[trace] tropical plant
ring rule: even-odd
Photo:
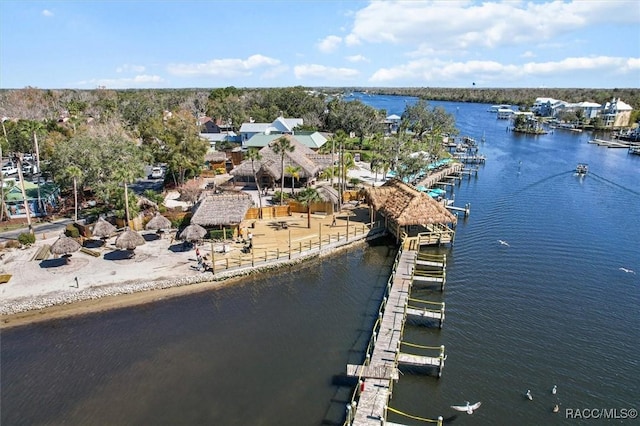
[[[301,174],[299,174],[302,169],[300,166],[288,165],[285,168],[286,175],[287,174],[291,176],[291,193],[293,196],[294,192],[294,183],[299,179],[300,175]]]
[[[307,206],[307,212],[308,228],[311,229],[311,203],[322,201],[322,199],[319,194],[316,188],[311,187],[307,187],[298,193],[296,198],[299,202],[306,206]]]
[[[293,146],[288,138],[283,136],[272,142],[271,147],[274,153],[280,156],[281,162],[281,183],[280,200],[280,204],[283,204],[284,200],[284,178],[285,170],[284,161],[286,154],[294,151],[296,146]]]

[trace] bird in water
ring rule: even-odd
[[[509,243],[503,240],[498,240],[498,242],[502,245],[506,245],[504,246],[510,247]]]
[[[531,391],[529,390],[528,389],[525,395],[529,400],[533,400],[533,398],[531,394]]]
[[[451,406],[452,409],[463,412],[467,412],[467,414],[473,414],[474,410],[476,410],[480,407],[481,403],[482,402],[477,402],[474,404],[470,404],[469,401],[466,401],[466,405],[455,406]]]
[[[551,393],[555,395],[557,392],[557,387],[555,384],[552,389]]]
[[[559,405],[557,404],[555,404],[552,410],[553,413],[558,413],[560,410]]]
[[[636,272],[632,270],[627,268],[622,267],[618,268],[618,269],[626,273],[636,274],[634,273]]]

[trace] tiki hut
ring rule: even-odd
[[[277,182],[286,177],[286,172],[281,169],[281,156],[273,151],[272,146],[275,141],[271,144],[260,149],[261,160],[253,162],[249,160],[244,161],[230,172],[234,177],[249,181],[254,179],[253,167],[255,167],[256,174],[261,183],[262,187],[272,186]],[[300,180],[304,182],[314,179],[324,169],[331,165],[330,155],[323,155],[317,154],[312,149],[297,141],[293,135],[282,135],[289,140],[294,149],[292,152],[285,152],[284,167],[291,166],[301,168],[298,174]]]
[[[56,255],[68,255],[80,249],[81,245],[74,239],[68,236],[62,235],[52,244],[50,248],[50,252]]]
[[[154,230],[163,231],[171,228],[172,225],[170,220],[161,215],[158,211],[154,216],[145,226],[145,230]]]
[[[207,230],[201,226],[197,224],[192,223],[183,229],[178,238],[185,241],[190,242],[195,242],[201,240],[207,234]]]
[[[139,196],[138,195],[136,204],[139,208],[143,210],[152,209],[158,209],[158,204],[143,196]]]
[[[318,194],[323,201],[327,203],[331,203],[332,207],[332,211],[326,213],[331,214],[337,210],[340,202],[340,194],[336,189],[329,185],[321,185],[316,188]]]
[[[119,249],[132,251],[138,246],[145,244],[144,238],[137,232],[129,228],[125,228],[127,229],[117,237],[115,242],[115,246]]]
[[[439,244],[445,242],[453,242],[454,231],[452,227],[457,221],[457,217],[448,211],[444,206],[433,199],[428,195],[397,179],[392,179],[381,186],[366,189],[366,200],[374,212],[379,213],[384,219],[386,227],[399,241],[403,233],[409,236],[422,235],[424,244]]]
[[[92,234],[93,237],[104,239],[108,238],[116,232],[117,228],[112,224],[105,220],[104,218],[100,217],[93,227]]]
[[[228,227],[237,228],[245,217],[249,209],[253,204],[253,200],[250,194],[242,192],[236,193],[208,194],[202,197],[196,206],[190,223],[199,225],[203,227],[216,227],[221,228]]]

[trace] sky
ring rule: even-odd
[[[640,0],[507,1],[438,1],[242,0],[230,1],[182,0],[101,0],[63,1],[0,0],[0,88],[84,89],[253,87],[349,87],[604,88],[640,88]]]

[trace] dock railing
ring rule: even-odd
[[[400,259],[403,252],[403,244],[401,244],[393,264],[390,276],[387,282],[384,295],[378,310],[378,316],[372,328],[371,336],[368,343],[365,354],[365,358],[362,364],[364,366],[368,366],[370,362],[372,353],[374,348],[379,330],[382,317],[387,305],[387,302]],[[343,426],[349,426],[355,417],[362,381],[362,373],[365,369],[362,369],[357,381],[358,384],[352,393],[350,401],[346,407],[346,417]],[[391,376],[389,388],[392,392],[394,379]],[[393,365],[397,365],[397,352],[396,355],[396,361]]]

